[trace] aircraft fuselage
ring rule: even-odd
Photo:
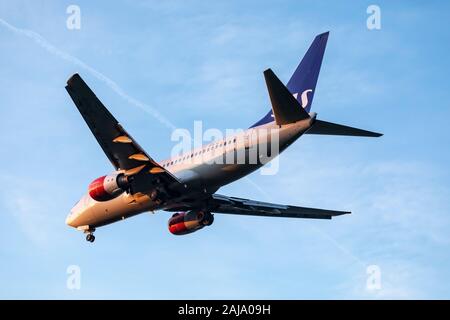
[[[311,119],[299,121],[291,124],[280,126],[273,122],[246,130],[234,136],[202,146],[202,147],[161,162],[159,163],[173,174],[178,180],[186,186],[186,190],[180,198],[175,198],[163,203],[152,201],[149,195],[140,193],[132,194],[125,192],[110,201],[96,201],[87,192],[72,209],[66,220],[67,225],[84,230],[92,229],[118,221],[147,211],[166,210],[172,211],[181,203],[187,199],[195,198],[199,200],[214,193],[221,187],[239,179],[251,173],[273,159],[310,128],[315,117],[313,113]]]

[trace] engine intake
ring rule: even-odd
[[[128,177],[121,173],[112,174],[100,177],[91,182],[88,188],[89,195],[96,201],[106,201],[114,199],[128,189],[130,184],[129,185]]]
[[[176,213],[169,219],[168,226],[170,232],[175,235],[183,235],[191,233],[201,229],[205,226],[208,226],[212,224],[214,220],[214,216],[210,212],[200,211],[189,211],[187,212],[182,212]]]

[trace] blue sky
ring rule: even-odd
[[[448,24],[450,4],[438,1],[343,1],[332,3],[320,1],[281,1],[277,3],[254,1],[165,1],[121,1],[100,4],[89,1],[1,1],[0,6],[0,117],[1,121],[0,196],[0,298],[134,298],[138,299],[171,298],[375,299],[450,298],[450,232],[449,144],[448,121],[450,117],[448,83],[450,30]],[[220,190],[224,194],[297,205],[349,210],[354,214],[329,221],[316,221],[216,215],[215,225],[185,237],[173,237],[167,230],[168,213],[145,214],[97,230],[95,245],[88,244],[82,235],[64,224],[65,216],[93,179],[113,170],[64,89],[66,78],[78,71],[110,110],[154,159],[165,159],[173,146],[170,126],[192,130],[194,121],[202,119],[205,128],[246,128],[266,113],[270,105],[261,71],[270,67],[286,82],[316,34],[330,30],[330,36],[312,108],[321,119],[360,127],[385,133],[381,139],[305,136],[281,155],[278,175],[264,176],[257,172]],[[72,3],[81,7],[81,30],[66,29],[66,7]],[[381,30],[366,29],[367,8],[371,3],[381,6]],[[368,290],[366,267],[377,264],[381,272],[381,290]],[[77,264],[81,270],[81,290],[68,290],[66,268]]]

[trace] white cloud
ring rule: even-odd
[[[353,215],[335,218],[327,225],[311,222],[313,227],[323,239],[341,251],[350,262],[359,262],[352,269],[354,274],[351,281],[342,283],[336,294],[345,298],[389,298],[404,299],[433,296],[430,286],[439,284],[438,267],[424,264],[421,258],[432,259],[446,254],[441,251],[447,247],[450,241],[448,230],[450,226],[448,198],[450,194],[448,186],[437,182],[443,172],[432,164],[415,161],[373,160],[366,164],[351,159],[351,154],[343,155],[335,159],[326,158],[317,150],[303,157],[295,157],[289,154],[280,160],[282,170],[278,176],[270,181],[270,190],[284,190],[281,197],[279,193],[272,194],[272,198],[278,196],[278,202],[284,202],[288,199],[299,199],[288,203],[336,209],[344,208],[352,211]],[[383,291],[375,292],[367,291],[365,287],[365,267],[371,264],[376,264],[382,267],[384,279]],[[263,180],[271,177],[255,177],[257,184],[264,185]],[[415,258],[425,252],[428,257]],[[291,185],[297,188],[285,188]]]
[[[1,190],[0,197],[5,205],[7,211],[15,221],[21,234],[27,238],[31,242],[33,246],[44,247],[50,244],[52,240],[58,238],[60,228],[55,227],[56,220],[59,220],[60,226],[64,226],[65,212],[60,212],[59,219],[55,219],[54,204],[55,200],[51,196],[55,194],[53,189],[44,181],[40,181],[33,178],[24,179],[19,177],[12,177],[4,174],[0,178],[1,184],[8,187]]]

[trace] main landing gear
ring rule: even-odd
[[[201,220],[201,224],[203,224],[205,226],[211,226],[214,221],[214,215],[209,212],[205,212],[203,219]]]

